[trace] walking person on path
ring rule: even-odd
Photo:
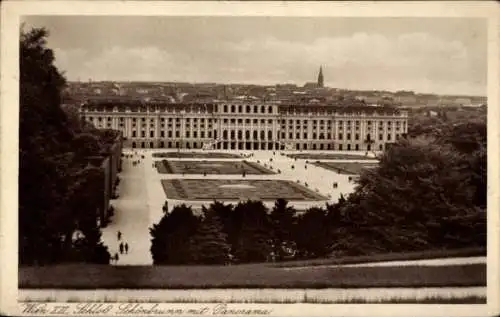
[[[122,231],[118,231],[117,234],[117,239],[120,240],[121,240],[122,233],[120,232]]]
[[[119,248],[120,254],[123,254],[124,248],[124,247],[123,243],[120,243]]]
[[[125,253],[128,254],[128,250],[129,248],[128,243],[125,243],[124,249],[125,247]]]
[[[116,265],[119,259],[119,256],[117,252],[116,252],[114,257],[115,263]]]

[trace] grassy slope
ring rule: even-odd
[[[399,287],[486,286],[486,265],[479,264],[437,267],[410,266],[406,267],[371,267],[337,268],[307,268],[299,270],[286,270],[262,264],[226,266],[120,266],[80,265],[76,264],[41,267],[23,267],[19,269],[19,288],[95,289],[100,288],[114,289],[121,288],[129,289],[222,288],[355,288],[378,287]]]
[[[352,264],[356,264],[372,262],[399,261],[403,261],[427,259],[465,257],[486,256],[486,248],[472,247],[474,248],[467,248],[452,250],[432,250],[415,252],[393,253],[389,253],[358,256],[348,256],[340,258],[327,258],[304,260],[296,260],[272,264],[277,267],[291,267],[314,266],[329,265]]]

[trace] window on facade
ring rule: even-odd
[[[387,134],[387,140],[390,141],[391,139],[391,134]]]
[[[145,131],[141,131],[141,137],[143,137],[144,139],[145,135]]]
[[[272,131],[268,131],[268,138],[270,141],[273,137],[272,134],[273,136]]]
[[[268,122],[268,124],[272,124],[272,119],[269,119]]]
[[[313,133],[313,139],[316,139],[317,138],[317,134],[315,133]]]
[[[201,134],[201,138],[204,138],[205,136],[205,135],[204,131],[201,131],[200,134]]]
[[[228,112],[228,108],[227,105],[224,105],[223,110],[224,113],[227,113]]]
[[[379,134],[379,141],[382,141],[383,139],[383,134]]]
[[[359,134],[356,133],[355,136],[355,140],[359,140]]]
[[[242,122],[242,119],[238,119],[238,123],[241,124],[242,124],[243,120]]]
[[[246,124],[250,124],[250,119],[246,119],[245,122]]]
[[[175,135],[178,139],[180,136],[180,132],[178,131],[176,131]]]
[[[261,119],[261,123],[260,121],[261,124],[265,124],[265,119]]]
[[[136,136],[136,131],[132,131],[132,137],[135,138]]]
[[[228,134],[227,130],[224,130],[223,133],[223,138],[226,139],[227,139]]]
[[[208,138],[211,138],[212,137],[211,132],[212,131],[208,131]],[[216,131],[214,131],[214,138],[216,138]]]
[[[261,106],[261,113],[265,113],[265,107],[263,106]]]
[[[284,132],[281,133],[281,138],[284,139],[286,138],[286,133]]]
[[[292,139],[293,137],[293,133],[291,132],[289,132],[289,139]]]
[[[351,134],[349,133],[347,133],[347,140],[351,140]]]
[[[193,137],[196,138],[197,138],[197,131],[194,131],[193,133]]]
[[[254,110],[253,111],[254,113],[258,113],[258,107],[256,106],[254,106]]]
[[[246,112],[249,113],[250,113],[250,106],[246,106]]]
[[[240,130],[238,130],[238,140],[241,140],[242,138],[242,131]]]
[[[339,140],[343,140],[343,134],[341,133],[339,133],[338,138]]]
[[[253,139],[257,139],[258,137],[258,132],[257,131],[253,131]]]
[[[241,113],[242,111],[242,106],[240,106],[242,105],[238,106],[238,113]]]
[[[185,136],[186,134],[186,138],[190,138],[190,131],[186,131]]]
[[[168,137],[171,138],[172,136],[172,131],[168,131]]]
[[[308,138],[308,136],[307,132],[304,132],[303,134],[303,138],[306,139]]]
[[[300,139],[300,134],[298,131],[296,134],[296,139]]]
[[[235,132],[233,129],[230,133],[231,135],[231,139],[234,139],[235,137]]]
[[[163,137],[164,137],[165,134],[164,131],[160,131],[160,136]]]
[[[260,133],[260,139],[263,140],[265,139],[265,133],[266,132],[262,131]]]
[[[268,113],[272,113],[273,111],[272,106],[269,106],[268,109]]]

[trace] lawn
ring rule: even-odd
[[[334,171],[340,174],[353,175],[358,175],[364,170],[368,168],[373,168],[378,166],[378,163],[361,163],[355,162],[351,163],[351,162],[347,163],[337,162],[325,162],[317,161],[311,164],[327,169]]]
[[[195,158],[199,159],[208,158],[241,158],[241,155],[232,153],[205,152],[162,152],[158,153],[153,153],[152,155],[153,157],[162,158]]]
[[[285,199],[289,201],[310,201],[327,200],[327,198],[303,186],[290,181],[282,180],[228,180],[206,179],[170,179],[166,180],[161,180],[163,188],[167,197],[171,199],[212,201],[217,200],[258,200],[273,201],[279,198]]]
[[[246,173],[247,174],[257,175],[270,174],[276,174],[273,171],[263,167],[256,163],[244,161],[202,161],[168,160],[162,160],[161,162],[157,162],[156,164],[159,173],[178,174],[229,174],[233,175]]]
[[[256,264],[225,266],[116,266],[80,264],[34,267],[20,267],[19,272],[19,287],[29,289],[38,288],[69,289],[205,289],[222,288],[226,289],[245,288],[277,288],[318,289],[329,288],[418,287],[466,287],[486,285],[486,265],[482,264],[447,266],[362,267],[308,268],[297,270],[286,270],[264,264]]]
[[[301,159],[320,160],[325,159],[332,160],[336,159],[341,160],[368,160],[373,159],[374,161],[374,158],[370,156],[361,155],[357,154],[337,153],[298,153],[294,154],[288,154],[285,156],[292,158]]]

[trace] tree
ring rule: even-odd
[[[260,201],[255,201],[249,200],[245,202],[241,202],[235,206],[233,213],[234,215],[233,225],[235,226],[236,236],[236,240],[233,248],[236,258],[241,262],[258,262],[266,260],[271,251],[272,241],[272,225],[268,213],[267,207]]]
[[[296,219],[295,216],[296,210],[292,207],[288,205],[288,201],[280,198],[276,200],[275,204],[271,212],[270,217],[272,223],[273,229],[273,236],[274,252],[279,260],[283,260],[287,254],[286,249],[283,247],[287,245],[293,240],[293,227]]]
[[[331,237],[329,235],[328,226],[326,223],[326,213],[323,208],[313,207],[307,210],[304,214],[299,215],[294,230],[294,236],[299,255],[302,257],[311,258],[322,257],[329,253],[331,241]]]
[[[424,250],[432,248],[448,248],[484,246],[485,218],[485,210],[475,203],[476,187],[471,181],[471,172],[465,154],[458,152],[452,145],[441,142],[432,137],[420,137],[400,141],[384,153],[377,169],[363,173],[360,178],[355,192],[349,196],[341,210],[343,220],[356,226],[346,232],[344,250],[351,252],[364,254],[371,253]]]
[[[170,214],[166,212],[158,224],[154,224],[150,231],[152,237],[151,252],[154,264],[188,264],[191,260],[189,239],[196,233],[200,220],[193,214],[192,208],[183,204],[174,207]]]
[[[229,262],[230,258],[230,247],[226,239],[226,235],[222,230],[222,225],[217,215],[213,212],[203,207],[203,211],[204,217],[194,236],[190,239],[190,250],[193,262],[199,264],[207,264],[211,265],[218,264],[225,264]]]

